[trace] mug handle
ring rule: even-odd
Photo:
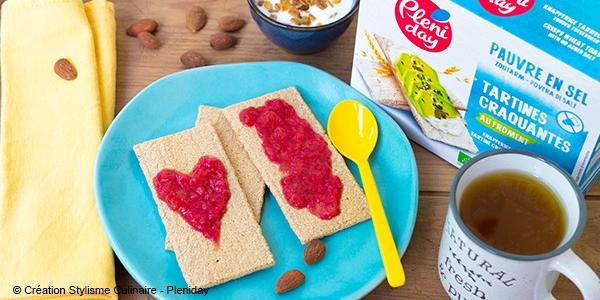
[[[549,271],[555,271],[561,273],[571,280],[575,284],[582,294],[585,300],[600,300],[600,279],[590,267],[578,256],[571,250],[567,250],[552,260],[548,267]],[[547,299],[555,299],[551,293],[552,286],[547,286]]]

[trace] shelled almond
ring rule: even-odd
[[[305,275],[299,270],[295,269],[288,271],[282,275],[279,279],[276,284],[275,290],[277,294],[285,293],[294,289],[298,287],[304,283],[305,279]]]
[[[199,53],[195,51],[188,51],[181,55],[180,60],[183,65],[187,68],[191,68],[205,66],[207,63],[205,58]]]
[[[233,16],[224,16],[218,19],[218,23],[219,29],[225,32],[234,32],[239,30],[245,26],[245,22],[243,19]]]
[[[192,32],[197,32],[205,26],[207,22],[207,16],[206,12],[202,7],[198,6],[192,6],[188,11],[186,17],[186,27]]]
[[[324,256],[326,252],[326,249],[324,243],[320,240],[316,239],[309,242],[305,248],[304,255],[304,259],[305,263],[310,265],[318,263]]]
[[[137,35],[141,32],[146,32],[153,33],[157,30],[158,26],[158,24],[155,20],[151,19],[141,19],[136,21],[129,26],[126,31],[127,35],[131,36],[132,37],[137,37]]]
[[[237,43],[237,39],[236,37],[226,33],[217,33],[212,35],[211,36],[209,42],[212,48],[216,50],[224,50],[232,47]]]
[[[77,78],[77,72],[75,68],[69,60],[65,58],[62,58],[55,62],[54,69],[55,73],[60,77],[65,80],[71,81]]]
[[[140,42],[140,44],[144,47],[152,49],[156,49],[160,47],[162,44],[160,40],[155,36],[151,33],[145,31],[138,33],[137,37]]]

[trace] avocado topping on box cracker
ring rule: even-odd
[[[436,71],[421,59],[414,54],[402,53],[393,65],[401,83],[406,91],[409,100],[420,115],[424,117],[434,117],[438,119],[449,119],[458,117],[459,115],[445,89],[441,86]]]

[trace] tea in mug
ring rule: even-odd
[[[466,225],[480,240],[497,249],[514,254],[525,255],[533,255],[545,253],[551,251],[559,246],[565,234],[566,228],[565,214],[557,195],[544,183],[532,176],[521,172],[511,171],[497,171],[482,176],[474,180],[465,188],[459,203],[459,210],[461,218]]]

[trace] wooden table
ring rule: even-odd
[[[220,64],[251,61],[282,60],[297,61],[312,65],[332,73],[346,82],[350,80],[356,25],[356,21],[341,38],[325,51],[312,56],[297,56],[287,53],[270,43],[251,20],[245,0],[171,0],[167,1],[153,0],[115,0],[117,19],[118,72],[117,77],[117,109],[121,109],[141,89],[162,76],[181,70],[179,55],[188,50],[196,50],[203,54],[211,64]],[[419,170],[419,204],[416,225],[411,242],[403,258],[407,279],[406,287],[391,290],[385,281],[369,295],[367,299],[447,299],[446,295],[438,279],[436,264],[440,236],[448,204],[448,192],[451,180],[456,171],[454,167],[413,143]],[[574,250],[600,274],[600,184],[596,184],[585,196],[588,210],[587,225],[581,239],[575,244]],[[212,50],[208,43],[208,35],[217,32],[216,19],[226,14],[235,14],[248,21],[248,25],[235,35],[241,39],[234,49],[223,51]],[[140,18],[154,18],[161,24],[157,35],[165,45],[158,50],[143,49],[135,39],[125,35],[125,29],[133,21]],[[204,6],[210,18],[205,28],[196,34],[190,33],[184,26],[186,10],[193,4]],[[554,291],[558,299],[577,299],[581,297],[574,285],[562,277]],[[118,261],[116,267],[118,285],[138,285]],[[121,299],[145,298],[129,296]]]

